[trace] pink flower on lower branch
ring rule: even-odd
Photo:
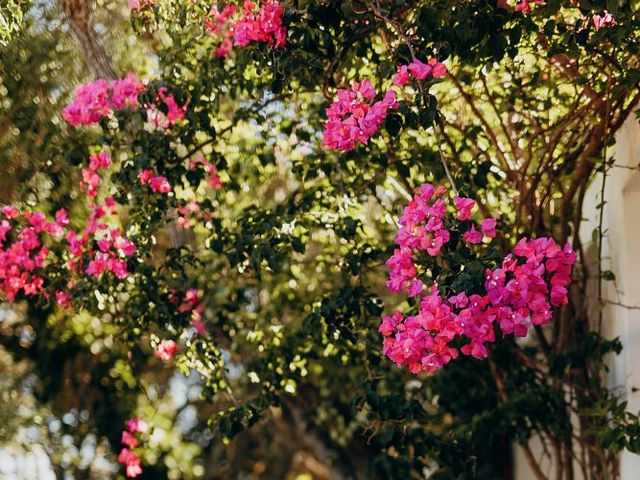
[[[127,76],[121,79],[115,80],[111,83],[112,91],[111,101],[115,109],[120,110],[132,107],[136,105],[138,100],[138,95],[145,90],[145,86],[135,73],[129,73]]]
[[[147,423],[143,420],[138,417],[133,417],[128,420],[127,425],[127,430],[132,433],[138,432],[145,433],[149,428]]]
[[[393,292],[407,291],[409,296],[422,296],[416,314],[405,318],[399,311],[383,319],[378,331],[384,336],[382,352],[399,366],[406,366],[411,373],[434,372],[461,354],[481,359],[488,355],[487,345],[496,341],[496,324],[503,335],[525,336],[532,327],[550,322],[553,316],[552,309],[568,302],[568,287],[576,254],[567,243],[562,249],[552,238],[521,239],[510,254],[506,255],[499,266],[485,271],[484,294],[468,294],[462,291],[448,297],[441,296],[440,289],[453,288],[451,284],[438,285],[438,278],[423,273],[424,267],[413,262],[420,259],[420,251],[425,249],[432,256],[440,255],[440,249],[429,251],[429,243],[435,235],[449,231],[444,226],[468,221],[474,204],[472,199],[455,198],[457,220],[447,215],[445,198],[438,198],[447,191],[427,184],[420,188],[405,209],[399,221],[400,227],[396,237],[397,248],[387,262],[390,271],[387,286]],[[480,244],[485,236],[490,239],[496,236],[496,219],[491,217],[483,220],[479,231],[474,223],[462,236],[470,244]],[[430,293],[422,295],[422,280],[430,284]]]
[[[141,11],[146,9],[156,4],[158,0],[129,0],[129,1],[128,5],[131,10]]]
[[[426,64],[416,58],[408,65],[404,65],[398,66],[396,75],[393,78],[393,84],[399,87],[406,85],[412,77],[419,81],[423,81],[429,78],[440,78],[447,75],[448,71],[445,65],[434,58],[431,58]]]
[[[110,82],[100,78],[94,82],[84,84],[77,87],[74,92],[75,96],[71,103],[62,110],[62,117],[69,123],[75,126],[96,124],[103,118],[111,114],[113,107],[117,110],[133,107],[137,104],[138,95],[145,89],[144,84],[140,81],[135,73],[130,73],[126,77]],[[141,3],[154,1],[156,0],[132,0],[140,7]]]
[[[55,296],[56,301],[60,306],[64,308],[68,308],[71,307],[71,296],[68,292],[64,291],[56,291]]]
[[[178,348],[177,344],[172,340],[162,340],[157,347],[154,355],[158,358],[166,362],[171,360],[177,352]]]
[[[483,236],[482,232],[478,231],[475,227],[475,225],[472,225],[470,229],[463,234],[463,236],[466,242],[470,244],[478,244],[482,242]]]
[[[126,430],[122,432],[121,443],[125,445],[130,448],[134,448],[138,445],[138,441],[134,435],[130,432]]]
[[[526,15],[531,13],[531,3],[538,4],[543,4],[545,0],[532,0],[534,1],[526,0],[522,0],[516,4],[515,10],[518,12],[521,12]]]
[[[119,463],[125,466],[126,470],[126,476],[130,478],[134,478],[143,473],[141,466],[141,459],[133,452],[127,448],[123,448],[120,452],[118,459]]]
[[[485,236],[493,239],[496,235],[496,229],[497,221],[495,218],[491,217],[484,220],[481,225],[481,229]]]
[[[470,219],[472,210],[475,206],[475,200],[467,198],[456,196],[454,198],[454,204],[458,212],[457,219],[462,221]]]
[[[63,119],[74,126],[96,124],[104,117],[111,113],[111,106],[109,100],[109,83],[102,78],[93,82],[78,86],[75,90],[75,98],[62,112]]]
[[[592,19],[593,21],[594,27],[596,31],[603,27],[610,26],[614,26],[618,23],[609,12],[605,10],[602,15],[593,15]]]
[[[150,181],[150,187],[152,191],[159,193],[167,193],[171,192],[172,188],[166,177],[162,176],[155,176]]]
[[[139,174],[139,181],[141,185],[149,184],[152,191],[158,193],[169,193],[172,189],[171,185],[166,177],[162,176],[156,176],[153,170],[149,169],[144,169]]]

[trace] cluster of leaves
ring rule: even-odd
[[[19,29],[23,19],[24,11],[27,6],[27,2],[20,0],[6,0],[0,8],[0,45],[5,45],[10,41],[12,37]]]

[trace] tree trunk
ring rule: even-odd
[[[91,8],[89,4],[89,0],[61,0],[62,7],[65,13],[67,19],[85,59],[86,64],[92,72],[93,76],[97,78],[114,79],[118,76],[110,58],[105,49],[97,33],[94,29]]]

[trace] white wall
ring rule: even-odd
[[[629,402],[628,409],[635,413],[640,412],[640,389],[640,373],[640,169],[640,124],[632,116],[617,135],[614,153],[615,163],[606,180],[603,230],[606,236],[603,245],[603,270],[611,270],[616,276],[616,282],[603,282],[603,298],[608,302],[604,308],[603,334],[609,338],[619,336],[624,346],[622,354],[611,359],[608,386]],[[602,179],[600,175],[591,186],[584,207],[583,214],[586,220],[581,233],[583,238],[589,238],[598,221],[596,205],[600,202],[599,192]],[[640,456],[625,452],[621,456],[621,480],[640,479]],[[634,309],[623,306],[639,307]]]
[[[608,301],[603,312],[603,333],[607,338],[620,337],[624,347],[622,355],[610,358],[609,367],[608,386],[629,402],[628,409],[636,414],[640,411],[640,168],[640,125],[635,118],[630,118],[618,133],[613,153],[615,164],[606,179],[604,220],[603,227],[606,237],[603,243],[603,270],[611,270],[616,276],[616,282],[603,282],[603,298]],[[600,201],[601,176],[597,176],[590,188],[585,199],[583,214],[584,220],[581,230],[581,238],[590,242],[592,232],[598,225],[598,211],[596,207]],[[640,480],[640,456],[623,451],[620,467],[621,480]],[[536,479],[528,467],[521,449],[516,448],[515,461],[515,480]],[[540,458],[541,447],[535,439],[530,443],[536,457]],[[585,249],[597,259],[597,245],[586,244]],[[549,461],[543,464],[544,473],[553,471]],[[593,293],[593,304],[597,304],[597,291],[594,284]],[[624,306],[639,307],[635,310]],[[592,270],[597,274],[596,265]]]

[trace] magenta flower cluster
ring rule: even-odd
[[[405,86],[412,77],[419,81],[424,81],[430,77],[438,79],[447,75],[448,71],[445,65],[434,58],[431,58],[426,64],[415,58],[409,65],[404,65],[398,66],[397,71],[393,78],[393,84],[399,87]]]
[[[180,106],[177,103],[173,94],[167,93],[168,89],[165,87],[160,87],[157,92],[157,101],[165,104],[167,112],[166,114],[160,111],[155,104],[146,105],[148,120],[156,127],[169,128],[180,121],[184,120],[187,107],[186,105]]]
[[[207,330],[202,320],[204,308],[201,302],[201,291],[196,288],[188,288],[182,297],[173,289],[170,294],[170,301],[174,304],[178,304],[178,311],[182,313],[190,312],[192,324],[196,335],[207,336]],[[155,347],[154,356],[159,359],[165,362],[171,361],[180,348],[174,340],[168,339],[162,339]]]
[[[430,256],[437,256],[445,244],[449,242],[451,236],[450,231],[445,228],[445,218],[447,211],[445,199],[446,189],[442,185],[436,188],[428,183],[418,189],[416,194],[407,206],[399,220],[401,226],[396,236],[396,242],[399,246],[387,262],[390,272],[387,287],[393,292],[400,292],[406,288],[409,295],[413,297],[422,293],[424,285],[418,277],[418,269],[414,263],[414,257],[420,252],[425,252]],[[496,220],[492,218],[483,220],[479,232],[473,223],[470,228],[462,234],[468,244],[479,244],[484,237],[491,238],[495,237]],[[457,212],[457,221],[468,221],[475,204],[475,200],[456,196],[453,201]]]
[[[595,14],[591,17],[596,31],[600,29],[608,26],[612,27],[618,25],[615,19],[609,11],[605,10],[602,15]]]
[[[137,251],[136,246],[128,239],[124,237],[119,229],[110,227],[105,222],[107,215],[116,215],[116,204],[112,197],[105,197],[103,203],[94,203],[100,184],[99,171],[111,165],[111,158],[107,152],[101,152],[90,157],[89,167],[82,170],[81,186],[86,187],[91,213],[81,232],[69,228],[70,222],[66,211],[62,208],[56,212],[54,221],[47,220],[43,213],[26,211],[21,213],[15,206],[5,206],[0,212],[4,218],[0,220],[0,290],[8,301],[14,301],[18,293],[30,296],[41,295],[48,300],[52,295],[60,306],[67,307],[72,303],[69,291],[51,288],[46,284],[43,270],[51,252],[44,242],[47,234],[49,242],[65,242],[63,253],[68,259],[68,266],[73,274],[99,277],[106,272],[110,272],[120,279],[128,277],[127,259]],[[76,280],[72,277],[67,284],[67,288],[73,288]]]
[[[115,203],[111,197],[107,197],[104,204],[93,205],[92,211],[83,231],[79,233],[74,230],[69,230],[65,233],[71,259],[69,263],[72,271],[82,274],[82,265],[86,262],[85,274],[99,278],[104,272],[111,272],[118,278],[123,279],[128,276],[127,263],[126,259],[136,252],[136,246],[128,239],[123,236],[119,229],[110,227],[103,221],[104,217],[116,214]]]
[[[145,9],[148,7],[157,3],[157,0],[129,0],[129,2],[128,6],[131,10],[135,10],[140,11]]]
[[[19,293],[29,296],[33,296],[42,294],[48,298],[49,294],[45,289],[45,281],[43,273],[43,269],[50,253],[49,249],[44,243],[46,235],[60,238],[67,221],[66,211],[62,210],[58,211],[55,222],[48,221],[41,212],[19,212],[14,206],[8,206],[1,209],[0,232],[0,289],[4,294],[7,300],[13,301]]]
[[[284,8],[276,1],[267,1],[260,4],[249,0],[245,0],[240,16],[236,18],[237,8],[235,4],[228,4],[221,11],[214,5],[205,18],[204,25],[205,29],[209,34],[222,36],[222,43],[216,48],[216,57],[227,57],[234,46],[247,46],[252,43],[266,43],[275,48],[282,48],[286,43],[287,31],[283,24]]]
[[[359,144],[367,144],[370,137],[375,134],[385,120],[390,109],[396,109],[400,106],[396,100],[396,93],[391,89],[386,89],[383,99],[375,102],[376,92],[369,80],[365,79],[361,82],[354,82],[351,89],[338,89],[337,97],[326,110],[327,118],[323,134],[323,145],[333,150],[348,151],[352,150]],[[432,58],[427,65],[416,58],[410,65],[399,66],[392,82],[395,87],[404,87],[412,77],[419,81],[423,81],[430,77],[435,78],[443,77],[448,73],[445,65]]]
[[[167,362],[171,360],[178,351],[178,347],[177,343],[173,340],[162,339],[155,349],[154,355],[162,361]]]
[[[82,176],[81,185],[85,187],[87,191],[87,195],[92,198],[96,196],[101,182],[101,178],[99,172],[99,170],[107,168],[111,163],[111,158],[108,152],[101,152],[90,157],[90,163],[88,168],[83,168],[81,171]]]
[[[128,420],[127,428],[122,432],[121,443],[126,446],[122,448],[118,456],[118,462],[125,467],[125,473],[128,478],[134,478],[143,473],[140,457],[132,450],[139,446],[139,434],[145,434],[148,429],[148,425],[137,416]]]
[[[153,192],[159,193],[166,194],[172,191],[172,188],[167,178],[163,176],[156,176],[153,170],[149,169],[145,169],[140,172],[139,177],[140,184],[143,185],[148,184],[150,188]]]
[[[423,250],[430,256],[439,255],[443,247],[450,239],[451,233],[443,227],[446,214],[445,189],[427,184],[420,188],[417,194],[405,209],[400,221],[401,227],[395,239],[399,246],[387,263],[390,269],[388,288],[395,293],[406,289],[410,296],[421,296],[417,315],[405,317],[399,310],[383,319],[378,331],[384,336],[383,353],[399,366],[407,366],[412,373],[434,372],[461,354],[481,358],[487,357],[486,344],[495,341],[496,326],[505,335],[525,336],[531,327],[548,323],[552,317],[552,309],[568,302],[567,288],[571,280],[571,271],[577,256],[568,244],[562,249],[552,238],[524,239],[519,241],[512,253],[506,256],[499,267],[485,270],[484,294],[468,294],[464,291],[448,297],[441,296],[437,279],[432,281],[430,290],[423,295],[424,286],[419,276],[419,266],[414,263],[414,255]],[[495,236],[496,220],[489,217],[482,222],[479,231],[473,224],[463,235],[468,244],[474,244]],[[474,205],[474,200],[456,197],[454,202],[457,218],[448,220],[449,224],[466,225]]]
[[[74,126],[95,124],[115,110],[122,110],[134,106],[137,102],[139,94],[144,91],[145,87],[134,72],[123,78],[109,82],[103,79],[99,79],[93,82],[78,86],[75,90],[75,97],[71,103],[63,109],[62,116],[67,122]]]
[[[395,92],[389,88],[386,92],[383,99],[376,102],[372,101],[376,95],[375,90],[368,79],[361,82],[354,82],[351,90],[339,89],[337,93],[337,99],[327,108],[326,112],[328,119],[325,125],[323,144],[331,149],[346,151],[354,149],[358,143],[367,145],[369,137],[376,133],[379,127],[385,120],[389,109],[398,109]]]

